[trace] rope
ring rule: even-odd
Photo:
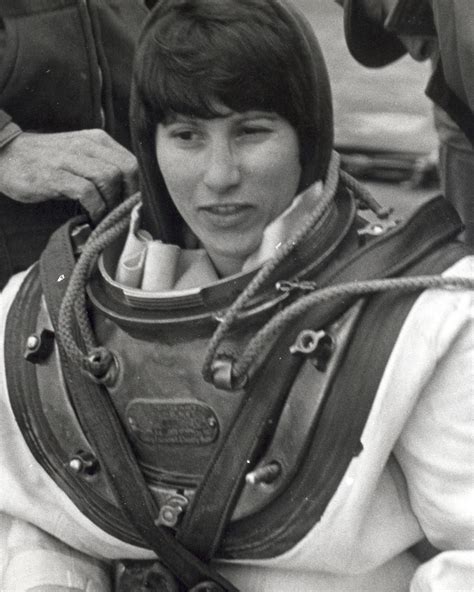
[[[355,193],[356,198],[360,205],[361,210],[363,205],[365,209],[370,209],[376,214],[379,219],[385,219],[392,213],[393,209],[391,208],[387,208],[378,203],[376,199],[372,195],[366,186],[365,186],[349,174],[341,169],[340,172],[340,179],[344,185]]]
[[[250,368],[261,351],[280,334],[283,327],[311,307],[315,305],[340,296],[355,296],[389,290],[410,291],[434,288],[462,288],[473,289],[474,281],[464,278],[445,278],[441,276],[420,276],[418,277],[372,280],[342,284],[319,290],[309,288],[311,293],[301,297],[294,303],[275,315],[251,340],[241,356],[237,359],[229,358],[231,365],[231,386],[246,384]],[[378,218],[385,218],[391,213],[391,209],[382,207],[373,197],[366,187],[340,168],[339,156],[333,152],[323,193],[317,207],[299,233],[284,244],[275,257],[265,264],[220,320],[220,324],[211,339],[205,356],[202,371],[203,378],[208,382],[214,382],[215,361],[226,357],[218,351],[221,343],[242,310],[275,269],[306,236],[309,231],[319,222],[333,197],[337,188],[338,180],[354,192],[356,200],[376,213]]]
[[[204,359],[202,371],[203,378],[208,382],[213,382],[213,363],[216,358],[219,345],[246,304],[257,292],[276,268],[306,236],[322,218],[334,196],[338,185],[340,160],[337,153],[333,152],[322,194],[315,209],[297,234],[292,237],[278,250],[276,256],[265,263],[260,270],[223,316],[209,343]]]
[[[129,226],[129,213],[140,200],[139,194],[135,194],[114,209],[92,232],[74,269],[60,308],[58,327],[58,336],[67,356],[87,372],[98,378],[106,374],[113,360],[112,352],[97,344],[91,327],[86,305],[86,286],[99,254]],[[235,362],[232,367],[233,382],[240,385],[244,382],[256,358],[263,349],[279,335],[285,326],[313,306],[341,296],[353,297],[390,290],[409,291],[438,288],[474,289],[474,279],[434,276],[420,276],[418,277],[371,280],[363,282],[352,282],[321,289],[314,288],[277,314],[251,339],[242,355]],[[339,156],[333,152],[322,194],[314,211],[306,220],[300,231],[279,249],[276,256],[265,263],[253,279],[226,312],[211,339],[205,355],[202,371],[203,378],[209,382],[213,382],[215,361],[223,355],[218,350],[224,338],[248,302],[258,291],[278,266],[322,219],[336,191],[339,179],[356,193],[356,197],[380,217],[385,217],[386,212],[360,183],[339,169]],[[76,325],[84,344],[85,351],[78,346],[74,332]]]
[[[99,254],[129,226],[129,215],[134,206],[141,200],[138,193],[130,197],[116,208],[93,230],[73,271],[60,308],[58,323],[58,336],[67,356],[85,370],[95,376],[101,376],[106,372],[113,358],[111,353],[105,348],[97,346],[87,313],[86,302],[86,285]],[[74,333],[75,320],[85,347],[86,351],[82,351],[77,344]]]
[[[296,318],[303,314],[313,306],[329,301],[335,298],[360,296],[379,292],[392,291],[409,292],[418,290],[442,288],[463,289],[474,289],[474,279],[459,277],[427,276],[413,276],[415,277],[372,280],[362,282],[356,281],[337,285],[317,290],[300,298],[271,319],[255,336],[249,343],[243,353],[235,364],[232,373],[236,383],[240,383],[244,381],[254,360],[259,353],[280,334],[283,328]]]

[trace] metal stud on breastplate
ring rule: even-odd
[[[68,466],[71,471],[76,474],[86,477],[92,477],[98,473],[99,469],[99,464],[97,459],[92,453],[80,450],[73,455],[68,462]]]
[[[335,340],[330,334],[323,330],[316,331],[309,329],[305,329],[299,333],[295,343],[289,348],[290,354],[302,354],[311,358],[316,368],[322,372],[326,370],[327,365],[335,349]]]
[[[187,498],[182,495],[176,494],[167,499],[165,504],[161,505],[159,516],[156,521],[156,525],[172,528],[176,527],[189,502]]]
[[[87,356],[87,362],[88,366],[87,371],[93,381],[108,387],[113,386],[119,377],[120,367],[117,355],[103,347],[98,347]]]
[[[52,351],[54,347],[54,339],[55,335],[54,332],[48,329],[43,329],[38,333],[33,334],[27,337],[25,346],[24,357],[29,362],[36,364],[46,359]]]
[[[253,485],[266,484],[270,484],[280,477],[282,471],[281,466],[278,462],[274,461],[257,468],[246,475],[245,479],[248,484]]]

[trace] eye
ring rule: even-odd
[[[180,146],[185,148],[192,147],[199,145],[202,141],[203,137],[202,131],[191,126],[177,126],[170,129],[169,132],[169,137]]]
[[[187,141],[191,141],[196,139],[198,135],[196,131],[191,129],[183,129],[181,130],[174,130],[171,134],[171,136],[180,140]]]
[[[243,135],[255,135],[269,133],[270,129],[262,125],[252,124],[250,125],[245,125],[241,127],[240,132]]]
[[[245,143],[263,143],[272,132],[272,127],[263,122],[241,122],[243,123],[236,128],[236,139]]]

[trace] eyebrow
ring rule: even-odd
[[[272,120],[272,121],[277,119],[277,115],[276,114],[272,112],[262,111],[251,111],[253,110],[246,112],[238,115],[242,115],[242,119],[244,120],[251,119],[267,119]]]
[[[241,113],[232,111],[228,113],[216,116],[216,118],[228,119],[234,117],[240,121],[247,121],[257,119],[267,119],[273,121],[277,119],[277,115],[272,112],[253,110]],[[201,118],[197,116],[178,113],[173,112],[165,116],[161,123],[166,126],[176,123],[184,123],[208,118]]]
[[[198,119],[197,117],[173,112],[174,113],[167,114],[160,123],[163,125],[170,125],[176,123],[182,122],[186,122],[192,120]]]

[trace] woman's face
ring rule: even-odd
[[[283,117],[263,111],[234,112],[223,106],[218,111],[223,115],[212,119],[203,119],[179,115],[158,125],[156,135],[156,152],[159,166],[172,199],[182,217],[204,246],[220,274],[224,276],[239,272],[246,258],[260,245],[264,228],[289,206],[297,191],[301,171],[297,133]]]

